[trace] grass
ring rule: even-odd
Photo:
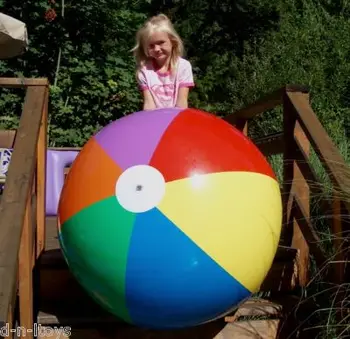
[[[310,220],[319,238],[318,245],[326,255],[327,259],[323,267],[317,267],[311,254],[310,267],[310,279],[306,287],[300,291],[300,300],[294,311],[312,301],[316,307],[313,312],[303,319],[298,328],[295,328],[295,332],[289,334],[291,339],[299,329],[305,334],[315,329],[319,332],[317,338],[324,339],[344,338],[349,337],[350,327],[350,282],[339,282],[330,280],[329,275],[337,262],[344,260],[341,256],[343,254],[347,239],[345,239],[346,234],[335,234],[330,227],[334,214],[332,210],[325,210],[321,209],[322,201],[332,206],[334,194],[344,201],[350,201],[350,192],[342,192],[334,188],[330,179],[320,160],[313,149],[311,150],[309,159],[312,167],[317,175],[319,182],[308,182],[311,192],[317,187],[321,187],[322,190],[310,196]],[[341,139],[338,134],[337,147],[345,162],[345,166],[343,175],[350,176],[350,140],[344,135]],[[282,155],[274,155],[269,158],[270,163],[277,175],[279,182],[283,182],[282,176],[283,164],[283,159]],[[350,215],[346,213],[338,216],[343,220],[343,227],[350,224]],[[341,319],[335,315],[347,310],[347,313],[343,314]],[[310,338],[315,336],[310,333]]]

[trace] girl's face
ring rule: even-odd
[[[148,55],[154,59],[158,64],[161,64],[169,59],[171,55],[173,46],[171,41],[169,38],[168,34],[163,32],[156,32],[151,35],[151,36],[148,41],[147,47]]]

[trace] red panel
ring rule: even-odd
[[[177,116],[170,125],[164,134],[157,147],[149,164],[159,170],[164,176],[166,181],[171,181],[183,178],[186,178],[195,173],[209,173],[231,171],[247,171],[261,173],[275,178],[273,171],[265,158],[254,144],[239,131],[221,119],[211,114],[194,109],[186,109]]]

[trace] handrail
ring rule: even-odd
[[[0,87],[15,88],[26,88],[32,86],[47,86],[48,80],[45,78],[0,78]]]
[[[344,236],[349,240],[350,232],[342,206],[350,215],[350,168],[345,162],[338,149],[330,138],[311,107],[309,100],[309,92],[306,86],[288,85],[277,90],[246,107],[224,117],[224,120],[240,129],[247,135],[249,121],[261,114],[278,106],[283,106],[283,131],[252,140],[265,155],[283,154],[283,187],[282,191],[284,218],[284,230],[283,235],[285,245],[297,247],[300,251],[300,284],[306,286],[308,279],[308,268],[309,252],[314,255],[318,266],[327,265],[327,255],[318,246],[319,240],[310,215],[310,198],[315,194],[319,195],[324,189],[319,181],[309,158],[310,143],[324,167],[333,185],[333,203],[325,199],[320,201],[319,208],[326,207],[325,214],[333,213],[330,225],[335,238],[333,242],[335,250],[339,252],[336,273],[338,281],[344,281],[346,275],[344,266],[347,256],[344,242],[339,239]],[[334,276],[330,278],[334,281]]]
[[[230,124],[236,124],[237,120],[242,119],[249,120],[262,113],[282,104],[283,102],[283,97],[286,92],[295,92],[308,93],[309,89],[305,86],[295,85],[287,85],[261,98],[257,101],[233,113],[222,118]]]
[[[350,171],[349,167],[344,160],[339,151],[332,141],[311,107],[308,101],[305,97],[299,93],[286,93],[291,103],[298,120],[301,124],[301,126],[311,142],[320,159],[324,165],[327,172],[334,185],[339,189],[339,191],[350,196]],[[344,198],[344,203],[350,215],[350,201]]]
[[[279,89],[251,104],[246,107],[224,117],[222,119],[234,125],[240,120],[250,120],[259,115],[284,103],[284,96],[286,95],[291,104],[299,122],[300,122],[304,132],[310,140],[321,161],[325,166],[326,170],[332,181],[339,190],[341,194],[350,194],[350,169],[345,162],[339,151],[331,139],[312,109],[308,99],[305,95],[309,92],[306,86],[294,85],[287,85]],[[276,140],[280,145],[284,140],[284,133],[280,132],[254,140],[257,145],[267,143],[271,140]],[[350,202],[344,198],[344,204],[350,214]],[[282,152],[281,145],[277,149]]]
[[[39,241],[33,238],[31,214],[33,188],[36,192],[36,213],[37,225],[43,233],[45,191],[43,186],[45,179],[47,106],[48,100],[48,81],[44,79],[22,79],[7,79],[0,78],[0,87],[25,87],[30,84],[26,91],[25,101],[16,137],[6,182],[0,205],[0,327],[8,324],[12,317],[18,287],[20,296],[20,306],[26,306],[27,310],[20,314],[21,320],[21,325],[31,329],[33,325],[32,274],[33,264],[38,255],[38,245],[43,247],[42,234],[37,235]]]

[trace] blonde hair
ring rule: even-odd
[[[183,56],[184,50],[183,44],[182,40],[174,28],[170,20],[165,14],[159,14],[154,16],[147,20],[143,26],[137,31],[136,36],[136,44],[132,51],[136,60],[137,70],[144,66],[149,59],[146,46],[149,39],[154,32],[162,32],[167,33],[171,42],[172,42],[173,48],[170,60],[170,69],[173,70],[175,69],[176,63],[179,57]]]

